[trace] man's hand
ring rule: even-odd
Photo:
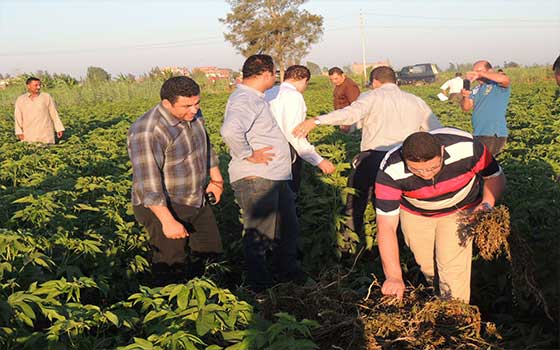
[[[306,120],[297,125],[292,132],[292,135],[296,137],[306,137],[311,130],[316,127],[315,120],[316,119],[312,118]]]
[[[270,146],[268,146],[253,151],[252,155],[246,158],[245,159],[250,162],[258,164],[258,163],[262,163],[268,166],[268,162],[272,160],[276,154],[268,152],[274,148]]]
[[[340,125],[339,128],[342,133],[347,134],[350,132],[351,126],[352,125]]]
[[[475,212],[479,211],[484,210],[488,211],[493,209],[493,206],[487,202],[481,202],[478,206],[477,205],[473,211],[474,212]]]
[[[59,140],[60,139],[63,137],[64,131],[59,131],[56,133]]]
[[[213,193],[216,199],[216,204],[220,202],[221,196],[223,192],[223,181],[221,185],[215,182],[213,182],[211,181],[207,187],[206,190],[207,193]]]
[[[317,165],[321,170],[324,174],[332,174],[336,169],[334,165],[329,161],[324,159]]]
[[[462,100],[460,101],[460,105],[462,109],[462,110],[466,112],[471,110],[474,106],[474,101],[470,98],[471,92],[470,90],[461,89]]]
[[[181,223],[174,219],[170,219],[162,222],[162,229],[165,236],[170,239],[180,239],[185,238],[189,236],[189,234],[185,227]]]
[[[24,134],[18,134],[16,135],[19,140],[22,141],[24,140]]]
[[[384,281],[383,285],[381,290],[383,295],[390,295],[395,296],[400,300],[404,299],[403,298],[405,287],[404,283],[402,279],[392,278],[388,278],[388,279]]]
[[[482,77],[480,72],[472,71],[470,71],[466,73],[466,79],[468,79],[472,82],[471,83],[476,80],[481,78]]]

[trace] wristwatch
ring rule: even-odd
[[[315,118],[314,121],[315,125],[321,125],[321,121],[317,118]]]

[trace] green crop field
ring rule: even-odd
[[[381,296],[379,284],[383,277],[376,241],[375,213],[370,207],[366,213],[366,235],[344,243],[335,233],[344,219],[341,215],[349,161],[359,148],[359,136],[341,134],[332,127],[320,127],[309,135],[321,154],[337,165],[337,171],[331,176],[321,175],[318,169],[305,165],[299,206],[300,212],[302,264],[313,280],[305,286],[281,285],[272,289],[259,302],[245,289],[239,211],[228,185],[222,202],[214,208],[226,249],[222,257],[208,266],[204,277],[182,284],[150,289],[145,286],[150,254],[146,234],[134,220],[130,204],[131,168],[126,149],[126,132],[133,121],[158,102],[160,81],[114,82],[99,85],[45,88],[54,98],[67,131],[61,143],[48,147],[17,142],[13,132],[13,104],[24,84],[0,91],[0,348],[5,349],[350,349],[548,349],[558,348],[560,195],[560,93],[554,81],[543,75],[533,78],[531,69],[512,72],[513,88],[507,116],[511,132],[506,149],[498,158],[507,177],[507,191],[502,201],[510,210],[512,232],[523,238],[529,245],[513,256],[514,270],[503,256],[488,262],[474,255],[471,306],[431,298],[430,291],[416,285],[420,273],[405,247],[401,256],[404,273],[411,284],[402,305]],[[220,157],[222,173],[227,176],[228,152],[219,134],[228,92],[203,92],[202,107],[211,139]],[[470,117],[456,105],[438,100],[439,84],[404,88],[425,99],[444,125],[470,130]],[[332,110],[332,90],[325,77],[314,77],[305,95],[309,117]],[[350,244],[360,258],[341,260],[338,246]]]

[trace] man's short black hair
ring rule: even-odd
[[[40,83],[40,79],[35,77],[28,77],[30,78],[26,79],[26,85],[28,85],[32,82],[35,81],[39,81]]]
[[[384,66],[380,66],[372,70],[370,74],[370,82],[372,82],[376,80],[382,83],[396,83],[396,75],[394,71],[391,67]]]
[[[200,88],[198,84],[192,79],[188,77],[184,76],[177,76],[169,79],[164,82],[161,88],[160,93],[161,100],[167,99],[172,105],[176,102],[179,96],[187,97],[200,96]]]
[[[441,156],[441,145],[438,141],[435,136],[427,132],[417,132],[408,136],[403,143],[401,152],[403,160],[415,162],[423,162],[428,161],[438,156]]]
[[[455,75],[457,77],[461,77],[462,75],[462,73],[460,72],[456,72]]]
[[[306,67],[301,65],[292,65],[286,69],[284,76],[284,79],[289,79],[297,81],[305,79],[305,80],[309,80],[311,76],[310,70]]]
[[[330,76],[334,74],[342,75],[344,74],[343,70],[338,67],[333,67],[328,70],[328,75]]]
[[[243,78],[247,78],[259,75],[265,72],[269,72],[274,74],[274,63],[272,57],[268,55],[262,54],[256,54],[248,57],[244,63],[242,69]]]

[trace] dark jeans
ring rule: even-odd
[[[357,189],[357,195],[348,194],[347,201],[344,214],[349,216],[345,227],[361,235],[364,231],[363,222],[365,210],[370,199],[375,207],[375,201],[374,188],[376,176],[381,163],[387,152],[385,151],[375,151],[371,150],[362,152],[355,156],[352,162],[352,169],[348,179],[348,186]]]
[[[292,179],[289,183],[289,185],[291,189],[297,197],[299,195],[299,191],[301,186],[301,182],[302,162],[303,162],[302,158],[296,154],[292,156],[296,158],[292,162]]]
[[[267,266],[267,254],[271,253],[272,272],[278,273],[281,277],[297,273],[299,270],[296,259],[297,251],[297,241],[299,234],[299,227],[295,211],[294,194],[289,186],[289,181],[275,181],[257,177],[249,179],[242,179],[232,183],[236,199],[242,211],[244,230],[243,243],[248,272],[248,281],[251,288],[256,291],[261,291],[273,285],[272,273]]]
[[[165,285],[171,283],[176,283],[188,276],[187,268],[185,265],[187,256],[185,250],[187,241],[191,251],[188,268],[192,275],[201,275],[204,268],[203,259],[222,252],[222,243],[214,216],[211,207],[207,205],[199,208],[171,203],[168,207],[175,218],[184,225],[189,233],[189,237],[182,239],[168,239],[163,233],[161,223],[149,208],[142,206],[133,206],[134,214],[138,222],[144,226],[148,232],[150,245],[153,251],[152,258],[152,273],[155,285]]]
[[[507,137],[499,137],[495,135],[493,136],[474,136],[474,138],[484,144],[487,148],[492,154],[494,156],[498,155],[503,149],[505,146],[507,139]]]

